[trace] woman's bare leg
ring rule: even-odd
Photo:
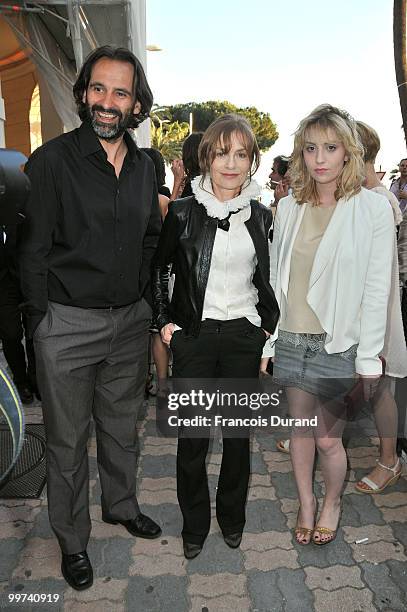
[[[161,382],[166,380],[168,375],[169,351],[165,344],[162,341],[159,333],[153,333],[152,340],[152,352],[154,361],[156,368],[156,370],[159,386]]]
[[[339,519],[341,496],[347,469],[347,459],[342,440],[342,435],[345,424],[345,411],[342,405],[331,403],[324,404],[318,401],[318,416],[323,430],[315,439],[316,446],[318,451],[320,464],[325,484],[325,495],[318,525],[336,531]],[[313,538],[316,541],[332,540],[333,536],[315,531]]]
[[[313,468],[315,456],[315,443],[313,434],[311,428],[305,428],[293,427],[290,443],[291,458],[299,499],[300,507],[298,515],[298,526],[311,529],[314,527],[315,511],[315,501],[313,491]],[[300,389],[291,387],[286,389],[290,417],[297,418],[311,418],[315,412],[315,396]],[[295,537],[299,543],[306,543],[310,541],[311,536],[298,533]]]
[[[397,437],[398,415],[397,406],[390,387],[391,379],[385,376],[381,381],[378,389],[372,401],[373,405],[376,426],[380,441],[380,462],[389,467],[393,467],[397,461],[396,447],[397,441]],[[378,465],[369,473],[368,478],[378,485],[380,489],[394,475]],[[371,488],[366,484],[359,480],[358,487],[368,490]]]
[[[268,374],[267,369],[267,368],[269,361],[270,358],[268,357],[264,357],[266,358],[261,358],[260,365],[260,373],[266,374],[266,375]]]

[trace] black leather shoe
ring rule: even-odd
[[[202,545],[192,543],[184,542],[183,543],[183,549],[184,555],[186,559],[190,560],[198,556],[202,550]]]
[[[162,531],[159,525],[146,515],[139,513],[136,518],[129,520],[115,520],[103,515],[102,514],[102,519],[105,523],[112,524],[120,524],[124,526],[131,535],[149,539],[153,539],[157,538],[161,535]]]
[[[25,404],[30,404],[33,402],[34,398],[33,394],[30,388],[25,384],[15,384],[22,403]]]
[[[63,576],[68,584],[75,590],[84,590],[92,586],[93,582],[93,570],[88,556],[86,550],[82,552],[74,554],[62,554],[62,558],[61,569]]]
[[[229,547],[234,549],[239,547],[242,539],[242,534],[243,533],[239,532],[237,533],[225,535],[223,536],[225,542]]]
[[[33,394],[34,394],[38,401],[41,401],[41,396],[40,392],[36,383],[30,383],[30,387]]]

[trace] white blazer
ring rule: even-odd
[[[327,335],[325,349],[330,354],[344,351],[357,343],[356,371],[360,374],[373,375],[381,373],[381,363],[378,356],[383,348],[386,327],[387,307],[391,283],[394,231],[394,220],[391,206],[386,198],[363,188],[360,193],[348,200],[340,199],[317,250],[310,277],[307,302],[315,313]],[[274,223],[273,242],[271,246],[271,263],[270,282],[274,290],[280,309],[284,309],[288,291],[292,250],[307,204],[299,205],[291,194],[279,202]],[[270,340],[273,345],[278,335],[278,326]]]

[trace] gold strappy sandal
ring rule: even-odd
[[[300,545],[304,546],[310,544],[314,530],[314,528],[309,528],[303,527],[298,525],[298,518],[300,510],[299,508],[297,516],[297,524],[294,530],[294,534],[295,542]],[[316,518],[318,511],[318,501],[314,495],[315,504],[314,523],[315,523]],[[310,539],[307,541],[299,541],[297,538],[298,535],[303,536],[310,536]]]
[[[314,544],[319,546],[326,545],[334,541],[336,538],[339,526],[340,519],[341,519],[342,508],[341,506],[339,513],[337,527],[335,530],[323,526],[317,525],[315,526],[313,535],[312,540]],[[327,535],[332,537],[323,541],[319,540],[315,540],[315,532],[317,532],[321,535]]]
[[[328,544],[334,541],[336,537],[337,533],[337,530],[333,530],[329,528],[317,525],[314,530],[314,533],[317,532],[320,534],[325,535],[330,535],[334,536],[329,539],[321,541],[322,540],[318,541],[313,538],[312,540],[315,545],[319,545],[320,546]]]

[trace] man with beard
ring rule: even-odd
[[[33,335],[47,440],[47,474],[49,518],[62,550],[62,573],[67,582],[78,591],[90,587],[93,580],[92,568],[86,550],[90,533],[87,444],[92,415],[95,423],[103,521],[124,526],[132,535],[147,538],[158,538],[162,531],[154,521],[141,513],[136,499],[137,411],[143,400],[147,363],[148,331],[151,313],[149,289],[150,261],[156,246],[161,225],[153,163],[135,144],[126,129],[138,126],[148,115],[153,99],[141,63],[130,51],[120,48],[102,47],[92,52],[81,69],[73,90],[82,126],[58,137],[36,150],[25,167],[32,185],[20,247],[20,261],[24,311],[27,315],[29,331]]]

